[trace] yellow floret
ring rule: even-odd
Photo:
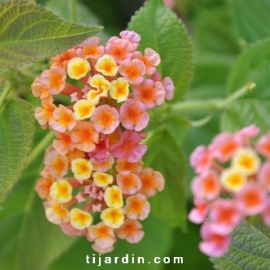
[[[123,210],[122,208],[118,209],[112,208],[107,208],[101,212],[101,218],[105,224],[106,225],[109,227],[114,228],[119,228],[124,222],[124,215]]]
[[[90,118],[95,108],[96,107],[87,100],[80,100],[76,102],[73,107],[74,109],[74,115],[76,120],[82,120],[88,118]]]
[[[107,54],[105,54],[97,60],[95,67],[95,69],[103,74],[103,75],[108,76],[115,76],[118,71],[118,68],[116,62],[112,56]]]
[[[101,75],[100,74],[96,74],[89,80],[89,84],[93,87],[98,89],[98,93],[96,93],[100,96],[107,97],[108,95],[108,90],[110,89],[111,85],[112,84]]]
[[[250,175],[254,174],[258,171],[260,164],[260,159],[254,150],[253,150],[249,148],[240,148],[235,154],[232,160],[232,167],[242,171],[244,173],[248,175]]]
[[[87,98],[88,102],[94,105],[98,104],[101,96],[103,93],[102,91],[94,90],[90,90],[87,94]]]
[[[55,182],[51,185],[50,190],[50,196],[55,200],[61,203],[65,203],[71,200],[72,198],[72,187],[68,182],[68,181],[63,179],[57,182]]]
[[[77,57],[70,59],[67,66],[67,71],[68,75],[71,79],[75,79],[78,80],[83,77],[86,76],[87,72],[89,72],[91,68],[89,63],[87,60]]]
[[[74,174],[75,178],[78,180],[85,180],[90,178],[93,168],[92,164],[91,164],[90,160],[89,160],[82,158],[76,158],[78,159],[74,159],[71,163],[71,169]]]
[[[70,212],[70,222],[73,227],[79,230],[81,230],[87,228],[92,224],[93,220],[92,215],[91,217],[90,213],[83,211],[77,208],[73,208]]]
[[[246,183],[247,181],[246,175],[243,172],[238,170],[234,168],[230,168],[225,170],[221,173],[221,175],[220,180],[223,187],[225,187],[228,191],[235,192],[239,191]]]
[[[108,207],[115,208],[119,208],[123,207],[123,203],[122,192],[120,188],[118,186],[114,185],[112,187],[108,187],[105,191],[104,195],[104,199]]]
[[[111,88],[109,93],[111,97],[119,102],[123,102],[123,101],[127,100],[129,93],[129,85],[127,81],[123,78],[121,77],[111,82]]]
[[[102,172],[97,172],[93,173],[93,179],[96,185],[100,187],[105,187],[112,183],[113,181],[113,176]]]

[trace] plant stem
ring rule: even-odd
[[[36,159],[36,158],[40,153],[44,151],[44,150],[49,144],[52,140],[54,136],[54,133],[51,131],[46,134],[46,135],[32,151],[28,158],[27,165],[27,166]]]
[[[77,18],[76,7],[76,0],[69,0],[69,5],[70,17],[73,22],[77,22]]]
[[[252,82],[251,82],[235,92],[231,95],[224,99],[217,99],[198,101],[186,101],[177,103],[170,106],[173,111],[181,112],[185,112],[201,110],[214,111],[221,111],[226,109],[235,101],[241,97],[241,96],[254,89],[257,86]]]
[[[5,99],[9,93],[11,88],[11,87],[9,83],[4,89],[0,96],[0,109]]]

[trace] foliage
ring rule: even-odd
[[[186,216],[193,202],[189,184],[194,174],[188,164],[189,156],[197,145],[208,144],[219,130],[234,132],[247,125],[254,124],[261,128],[262,135],[270,130],[270,76],[270,34],[268,24],[270,8],[269,1],[238,0],[220,1],[213,0],[177,1],[173,10],[165,6],[161,0],[141,1],[133,4],[137,11],[129,18],[130,22],[122,21],[130,12],[127,1],[85,1],[81,0],[61,1],[41,0],[36,2],[20,0],[10,1],[0,0],[0,162],[0,260],[2,269],[72,269],[76,266],[80,269],[88,269],[84,256],[94,254],[87,240],[64,235],[59,228],[46,220],[42,204],[33,188],[39,176],[45,148],[51,141],[51,137],[45,131],[35,128],[33,112],[37,104],[31,94],[30,86],[37,74],[48,67],[48,58],[75,46],[90,36],[99,35],[104,43],[112,33],[116,35],[124,25],[141,35],[140,51],[150,47],[160,54],[161,62],[158,70],[164,77],[168,76],[172,78],[176,87],[174,99],[153,110],[145,142],[149,148],[143,162],[164,174],[165,190],[151,199],[151,215],[143,224],[145,228],[145,237],[140,243],[135,245],[120,241],[111,254],[101,256],[121,257],[128,253],[146,257],[146,261],[152,261],[155,256],[163,257],[184,256],[185,267],[209,269],[213,267],[206,256],[200,256],[197,263],[192,255],[199,242],[199,227],[187,225]],[[232,234],[232,245],[228,253],[222,258],[210,258],[215,269],[267,269],[269,265],[269,228],[263,227],[257,219],[242,223]],[[128,264],[129,269],[180,269],[179,264]],[[101,266],[108,270],[116,268],[115,264]],[[256,88],[243,87],[251,82],[255,82]],[[118,18],[112,23],[109,19],[116,14]],[[118,264],[119,269],[126,269],[126,264]],[[72,9],[72,4],[76,3],[76,10]],[[75,17],[78,22],[71,22]]]
[[[22,100],[16,99],[8,101],[6,104],[2,105],[0,112],[0,165],[1,176],[0,185],[0,202],[2,202],[17,181],[25,166],[27,158],[31,149],[34,132],[34,121],[33,112],[30,104]]]

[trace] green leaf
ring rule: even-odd
[[[244,127],[253,124],[255,124],[261,129],[262,135],[270,130],[270,101],[254,100],[239,100],[232,105],[222,116],[221,129],[234,132]]]
[[[34,186],[43,163],[43,152],[34,161],[24,172],[18,183],[9,197],[4,202],[1,208],[0,215],[0,237],[1,241],[0,248],[0,253],[1,269],[20,270],[26,270],[33,269],[44,270],[49,269],[49,265],[72,245],[78,238],[72,237],[63,234],[59,227],[49,222],[46,218],[44,208],[42,204],[42,200],[37,196],[34,190]],[[38,143],[44,136],[45,132],[37,128],[35,141]]]
[[[232,234],[232,242],[228,253],[224,256],[220,258],[212,258],[211,260],[214,264],[215,269],[221,270],[228,269],[236,270],[245,269],[268,269],[270,264],[270,247],[269,243],[270,239],[270,228],[263,225],[260,219],[256,219],[252,224],[252,225],[245,221],[243,222],[241,226],[237,227]]]
[[[185,186],[186,164],[182,150],[179,146],[174,137],[165,128],[158,131],[156,131],[148,141],[148,150],[144,158],[146,165],[155,169],[163,174],[165,181],[165,189],[150,199],[151,205],[151,213],[164,220],[174,227],[179,226],[182,230],[186,230],[186,203]]]
[[[17,99],[19,100],[11,100],[0,109],[0,202],[2,202],[10,191],[19,178],[26,163],[29,152],[30,152],[34,135],[34,119],[31,105],[25,101]]]
[[[77,22],[79,23],[83,23],[89,25],[97,25],[101,23],[101,20],[90,10],[88,6],[85,5],[79,1],[77,1],[76,4],[76,8]],[[68,2],[65,0],[51,0],[47,2],[46,3],[45,7],[50,10],[56,15],[66,20],[71,21],[71,17],[69,5],[65,4]],[[105,31],[100,32],[96,35],[99,36],[104,44],[109,38],[108,33],[107,35]]]
[[[135,270],[139,269],[144,270],[162,270],[164,266],[161,260],[160,264],[154,264],[154,258],[159,256],[162,260],[167,254],[167,252],[172,242],[172,231],[166,222],[160,220],[150,215],[146,220],[142,221],[143,227],[145,234],[142,240],[136,244],[132,244],[122,240],[118,239],[115,245],[114,251],[108,254],[105,254],[100,256],[102,264],[98,267],[99,254],[95,252],[91,249],[91,244],[83,237],[78,241],[65,253],[60,257],[50,266],[49,270],[57,270],[62,269],[69,270],[73,270],[75,264],[77,269],[84,270],[90,269],[115,270],[115,269],[122,270]],[[122,257],[125,257],[128,253],[129,263],[124,265],[122,262]],[[113,262],[110,264],[104,264],[104,257],[110,257]],[[145,261],[144,264],[137,264],[137,257],[143,257]],[[90,256],[90,264],[86,264],[86,255]],[[95,254],[96,264],[93,264],[91,260]],[[117,264],[113,261],[115,257],[119,257]],[[133,264],[131,260],[132,256],[135,259]],[[157,240],[159,244],[157,246]]]
[[[229,80],[229,90],[231,94],[241,87],[251,81],[255,83],[257,87],[253,90],[250,94],[246,95],[246,98],[270,99],[270,75],[269,77],[270,69],[270,39],[266,39],[268,40],[261,41],[255,44],[249,46],[240,56],[236,62],[231,70]]]
[[[187,119],[177,112],[171,111],[173,110],[167,111],[168,107],[164,106],[159,106],[161,107],[157,107],[150,111],[150,115],[151,121],[150,121],[148,126],[147,127],[147,132],[149,131],[150,132],[159,130],[160,126],[165,126],[178,143],[181,144],[181,141],[187,130],[191,128],[193,126],[191,122]]]
[[[245,40],[246,42],[251,43],[270,36],[269,20],[270,6],[270,2],[267,0],[253,1],[255,0],[241,0],[233,1],[235,0],[230,0],[228,5],[232,8],[232,13],[235,24],[239,37]]]
[[[161,0],[150,0],[133,16],[128,26],[128,28],[140,34],[141,40],[139,50],[143,51],[145,48],[150,47],[160,54],[161,59],[161,63],[159,66],[159,71],[162,75],[164,77],[168,76],[172,78],[176,87],[176,93],[173,102],[177,102],[185,93],[187,91],[191,81],[192,75],[192,50],[190,40],[184,25],[170,9],[164,6]]]
[[[88,37],[95,34],[103,28],[99,26],[87,26],[85,25],[72,23],[61,19],[41,6],[23,1],[10,1],[0,5],[0,71],[4,70],[10,67],[15,67],[35,62],[40,59],[54,55],[70,48],[81,42]]]
[[[194,52],[194,78],[192,82],[190,90],[187,94],[187,99],[203,99],[222,98],[227,95],[227,90],[226,86],[227,82],[227,75],[233,62],[235,61],[235,56],[239,53],[239,48],[232,27],[232,23],[226,6],[200,10],[192,25],[194,30],[193,36]]]

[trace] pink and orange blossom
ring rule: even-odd
[[[164,189],[164,179],[161,173],[150,168],[145,168],[142,158],[148,147],[140,142],[148,135],[142,132],[147,126],[150,118],[147,110],[164,103],[165,99],[173,99],[174,87],[172,80],[167,77],[162,81],[162,76],[155,70],[161,61],[159,54],[148,47],[143,53],[136,51],[140,41],[140,36],[132,31],[122,31],[119,37],[111,37],[105,46],[100,45],[100,39],[96,37],[91,37],[75,47],[51,59],[51,68],[42,72],[32,85],[33,96],[41,98],[42,108],[37,108],[35,116],[42,128],[48,127],[54,131],[56,138],[46,151],[45,156],[45,166],[37,183],[35,189],[44,203],[46,217],[51,222],[60,226],[61,230],[68,235],[83,235],[92,243],[92,248],[99,253],[111,252],[118,237],[132,243],[137,243],[143,238],[144,234],[140,220],[146,219],[150,211],[150,205],[147,198]],[[70,101],[68,105],[59,103],[61,95],[68,96]],[[93,213],[99,213],[101,222],[95,224]],[[55,103],[54,95],[60,95],[57,106]],[[72,81],[77,81],[75,86]],[[67,76],[70,82],[66,81]]]
[[[199,246],[200,250],[208,256],[217,257],[221,257],[228,251],[230,244],[230,234],[246,217],[259,215],[264,223],[269,227],[270,221],[269,193],[270,183],[270,150],[270,137],[269,133],[260,137],[254,147],[251,140],[259,134],[260,129],[254,125],[250,125],[234,133],[224,132],[217,135],[212,141],[209,146],[198,146],[191,155],[190,159],[190,163],[197,174],[192,181],[191,185],[191,189],[194,195],[194,202],[195,206],[189,214],[189,220],[197,224],[203,223],[201,230],[201,235],[203,239]],[[262,158],[267,159],[262,163]]]

